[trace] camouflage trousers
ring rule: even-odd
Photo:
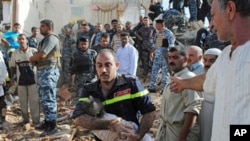
[[[193,21],[197,21],[197,17],[198,11],[197,4],[196,0],[188,0],[189,5],[188,8],[189,6],[190,16],[189,20],[190,22]]]
[[[48,121],[52,121],[57,119],[57,106],[56,95],[57,89],[56,87],[59,76],[59,69],[57,68],[46,68],[37,72],[38,80],[38,91],[41,104],[45,116],[45,120]]]
[[[153,62],[153,64],[151,74],[151,79],[149,87],[149,89],[156,89],[156,85],[157,77],[159,73],[160,69],[162,73],[161,86],[161,90],[163,90],[166,85],[169,81],[168,65],[162,53],[163,51],[166,52],[167,48],[159,47],[161,48],[157,48],[155,51]]]
[[[70,57],[69,59],[62,59],[61,62],[60,76],[58,82],[57,87],[59,88],[63,86],[64,85],[68,86],[69,88],[70,86],[69,82],[68,80],[70,76],[69,72],[70,66],[70,59],[69,61]]]
[[[164,19],[165,25],[166,27],[172,31],[173,31],[173,26],[176,25],[178,26],[178,28],[184,27],[185,25],[185,20],[183,16],[184,15],[170,15],[165,18],[167,19]]]
[[[143,76],[147,76],[150,68],[150,60],[149,59],[150,51],[148,50],[143,49],[142,52],[142,58],[141,56],[142,61],[143,75]]]
[[[76,74],[75,79],[75,83],[76,97],[80,97],[79,96],[83,88],[84,84],[86,84],[86,83],[90,78],[91,77],[89,73],[84,73],[80,74]]]

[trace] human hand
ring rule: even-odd
[[[115,132],[118,133],[119,137],[120,136],[122,132],[129,133],[134,132],[134,129],[132,124],[124,124],[122,123],[122,119],[120,118],[118,118],[112,121],[111,122],[110,126],[109,127],[110,130]]]
[[[152,52],[151,51],[149,58],[152,63],[153,61],[154,53]]]
[[[170,87],[169,87],[171,92],[178,93],[182,92],[184,89],[183,82],[181,78],[177,77],[170,77],[171,81],[170,83]]]
[[[130,133],[121,132],[120,135],[122,138],[117,139],[114,141],[140,141],[141,139],[141,138],[138,134]]]
[[[0,83],[0,85],[5,86],[6,85],[6,81],[2,81],[4,82]]]

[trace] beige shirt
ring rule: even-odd
[[[230,125],[235,124],[250,124],[250,72],[250,40],[244,44],[236,48],[233,52],[230,59],[229,55],[231,51],[231,46],[227,47],[223,50],[221,54],[216,61],[207,72],[205,82],[203,86],[204,90],[208,94],[215,94],[215,99],[214,112],[212,132],[212,136],[211,141],[229,141],[230,133],[229,134]]]
[[[202,99],[203,101],[202,95],[201,93],[196,91],[190,90],[185,90],[182,92],[178,94],[171,93],[168,87],[166,87],[163,94],[162,102],[162,106],[161,111],[163,119],[171,123],[175,123],[175,122],[179,123],[183,123],[184,117],[184,113],[187,112],[193,113],[198,115],[200,111],[201,107]],[[189,78],[195,76],[195,74],[191,72],[186,68],[181,71],[175,74],[175,77],[185,78]]]
[[[184,115],[186,112],[191,113],[197,114],[198,115],[200,113],[201,105],[203,99],[201,93],[196,91],[190,90],[185,90],[182,92],[177,94],[175,93],[170,92],[168,86],[166,86],[163,93],[162,100],[162,104],[160,113],[161,121],[157,134],[156,141],[176,141],[178,138],[184,122]],[[186,139],[188,141],[197,141],[199,136],[199,127],[197,123],[196,123],[189,133]],[[195,74],[191,72],[186,68],[175,74],[175,77],[188,78],[195,76]]]

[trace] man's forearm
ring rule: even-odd
[[[137,130],[136,134],[140,135],[141,138],[143,138],[145,134],[149,131],[152,126],[155,119],[156,115],[155,111],[151,112],[143,115],[143,117],[142,117],[138,131]]]
[[[195,124],[196,123],[197,115],[193,113],[185,113],[184,122],[184,123],[179,136],[179,140],[177,141],[185,141],[186,139],[186,138],[191,130]]]
[[[41,60],[42,59],[46,57],[46,54],[43,52],[41,51],[35,54],[31,57],[30,58],[31,63],[32,62],[36,62]]]
[[[9,47],[10,44],[6,39],[2,38],[1,37],[1,41],[8,45]]]
[[[80,116],[75,119],[75,123],[80,126],[87,129],[92,130],[108,130],[111,123],[111,121],[110,120],[98,119],[94,117],[89,116],[89,115],[84,114]]]
[[[190,89],[198,91],[203,91],[203,84],[205,80],[205,75],[207,74],[203,73],[205,74],[198,75],[194,77],[188,79],[184,79],[183,81],[184,85],[183,85],[185,89]]]

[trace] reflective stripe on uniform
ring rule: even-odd
[[[104,105],[108,105],[118,102],[130,99],[133,99],[147,95],[149,93],[147,89],[144,90],[139,92],[138,92],[134,94],[127,94],[120,96],[112,98],[113,99],[106,100],[102,102]],[[89,100],[89,98],[85,98],[87,97],[83,98],[80,98],[79,101],[81,101],[85,102]]]
[[[89,98],[80,98],[79,101],[85,102],[89,100]]]

